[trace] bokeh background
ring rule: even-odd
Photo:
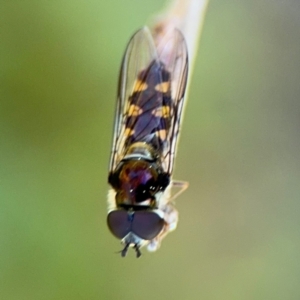
[[[295,0],[235,1],[211,0],[191,84],[176,164],[175,178],[190,181],[190,188],[176,201],[180,216],[179,228],[165,239],[160,250],[153,254],[144,251],[140,260],[131,251],[124,260],[116,252],[121,249],[118,240],[111,236],[106,227],[107,170],[110,148],[118,71],[122,55],[129,37],[163,6],[160,0],[103,1],[97,0],[47,0],[15,1],[1,0],[0,5],[0,236],[0,300],[71,299],[128,299],[283,300],[300,300],[300,157],[299,153],[300,139],[300,84],[300,2]]]

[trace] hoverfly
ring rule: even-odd
[[[177,227],[178,213],[171,201],[187,187],[187,183],[171,181],[179,129],[183,107],[188,73],[188,53],[185,40],[181,32],[175,28],[163,33],[159,31],[152,33],[146,26],[136,32],[129,41],[122,63],[120,74],[115,119],[113,142],[109,170],[109,176],[108,181],[112,188],[109,192],[107,222],[109,229],[114,236],[121,240],[124,246],[121,255],[125,256],[129,247],[134,247],[137,257],[141,256],[140,247],[147,245],[148,251],[154,251],[158,248],[163,237]],[[171,197],[171,190],[174,186],[180,188],[179,192]]]

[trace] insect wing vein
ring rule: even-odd
[[[118,95],[115,115],[113,141],[110,163],[109,169],[111,171],[115,169],[117,165],[123,157],[126,150],[125,144],[127,135],[126,134],[126,122],[128,121],[130,105],[130,97],[133,93],[135,87],[137,87],[136,81],[141,70],[146,69],[152,61],[157,61],[157,55],[151,34],[148,28],[144,27],[136,32],[129,41],[123,58],[119,78]]]
[[[171,29],[163,34],[159,33],[154,38],[156,42],[156,47],[159,59],[163,64],[171,76],[170,81],[171,96],[170,111],[170,126],[166,140],[166,146],[163,150],[162,156],[163,160],[162,164],[164,169],[167,173],[171,174],[173,170],[174,160],[181,119],[184,106],[184,99],[187,82],[188,70],[188,52],[185,40],[181,32],[176,29]]]

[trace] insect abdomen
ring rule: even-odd
[[[126,143],[127,148],[131,144],[137,142],[145,142],[152,145],[153,148],[157,150],[162,147],[162,144],[166,138],[166,132],[168,131],[170,124],[171,101],[170,90],[170,75],[168,71],[164,69],[162,65],[157,62],[153,61],[148,68],[140,72],[138,79],[135,83],[132,94],[129,99],[130,104],[128,111],[128,117],[126,121],[126,132],[128,137]]]

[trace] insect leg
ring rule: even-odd
[[[148,245],[147,247],[148,251],[156,251],[160,246],[162,239],[170,232],[176,229],[178,221],[178,212],[176,209],[168,196],[170,190],[172,186],[170,184],[168,188],[165,192],[166,192],[160,200],[160,204],[159,209],[164,213],[164,217],[165,225],[163,229],[158,236],[151,240]]]
[[[170,232],[176,229],[178,221],[178,212],[172,203],[168,203],[168,204],[164,206],[163,210],[165,214],[165,225],[163,229],[159,235],[150,241],[147,247],[148,251],[153,252],[151,251],[156,251],[160,246],[162,239]]]
[[[171,197],[169,200],[169,201],[173,201],[174,200],[188,188],[189,184],[188,182],[184,181],[172,181],[171,184],[171,188],[179,188],[179,191],[178,191],[173,195]]]

